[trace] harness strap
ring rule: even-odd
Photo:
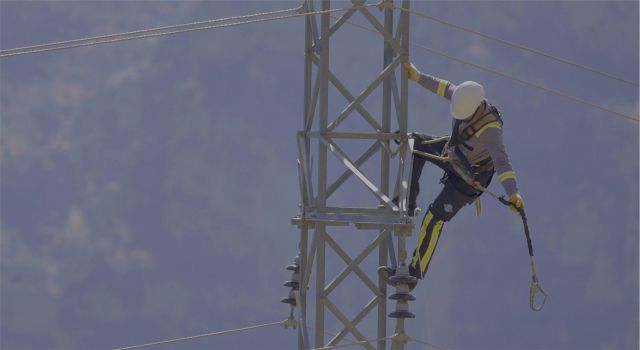
[[[468,159],[463,153],[460,148],[456,146],[454,149],[454,151],[456,155],[460,160],[465,168],[469,171],[470,174],[473,174],[473,168]]]
[[[488,112],[466,127],[461,131],[461,136],[464,141],[468,140],[484,127],[489,124],[498,121],[502,127],[502,120],[498,111],[494,106],[491,106]]]
[[[499,110],[494,106],[489,104],[487,112],[462,130],[460,131],[461,120],[456,120],[454,124],[450,145],[452,147],[455,154],[461,161],[463,166],[472,174],[474,173],[473,167],[460,148],[461,145],[465,147],[468,151],[473,151],[473,148],[465,142],[475,135],[486,126],[492,123],[499,122],[501,127],[503,123]]]
[[[456,120],[453,126],[453,130],[449,143],[450,146],[458,146],[460,143],[460,135],[459,130],[461,122],[461,120]]]

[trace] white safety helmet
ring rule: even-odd
[[[479,83],[472,81],[465,81],[456,87],[452,95],[450,108],[450,112],[453,118],[460,120],[467,119],[474,113],[485,97],[484,88]]]

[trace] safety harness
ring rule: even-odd
[[[487,170],[491,169],[493,165],[489,157],[484,160],[473,165],[469,161],[462,151],[461,147],[463,147],[470,151],[475,149],[466,142],[477,134],[482,129],[492,123],[498,122],[502,128],[503,123],[501,115],[498,109],[487,102],[487,111],[460,131],[460,126],[463,120],[456,120],[454,124],[451,138],[448,144],[448,148],[453,151],[456,156],[462,163],[462,164],[470,174],[475,174],[483,170]]]
[[[526,214],[523,208],[516,208],[503,196],[499,196],[489,190],[475,179],[474,175],[478,169],[474,169],[460,149],[460,145],[471,151],[474,149],[465,142],[489,124],[498,121],[502,127],[502,119],[500,113],[497,108],[487,103],[488,111],[461,131],[459,131],[460,123],[458,119],[454,124],[454,128],[451,139],[449,141],[449,149],[452,149],[457,158],[453,158],[450,152],[442,155],[438,155],[422,152],[414,149],[412,154],[440,162],[448,167],[452,172],[456,174],[467,184],[476,190],[480,193],[486,193],[495,198],[506,206],[511,207],[516,209],[521,217],[523,224],[529,253],[532,276],[529,297],[529,306],[534,311],[540,311],[544,306],[548,295],[540,286],[536,271],[532,245]],[[440,138],[421,142],[425,144],[440,142],[444,138]],[[542,302],[536,302],[536,295],[542,295]]]

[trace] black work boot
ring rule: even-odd
[[[415,199],[413,202],[409,201],[407,211],[408,215],[412,217],[414,216],[416,207],[416,204]],[[397,207],[399,204],[399,197],[397,196],[395,196],[392,200],[392,201]]]

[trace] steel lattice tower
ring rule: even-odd
[[[374,251],[378,250],[378,265],[398,266],[397,275],[407,276],[405,238],[411,235],[414,225],[413,218],[407,215],[406,205],[411,169],[411,146],[407,140],[408,84],[407,72],[400,66],[409,59],[409,12],[396,9],[393,0],[385,0],[380,5],[384,18],[380,21],[365,4],[365,0],[351,0],[351,7],[331,26],[330,19],[332,13],[330,0],[322,0],[321,10],[314,9],[313,0],[306,0],[302,9],[305,13],[322,12],[305,16],[305,52],[303,129],[297,133],[298,159],[301,199],[300,213],[291,221],[300,228],[300,252],[295,264],[288,269],[294,270],[294,279],[286,284],[292,287],[290,298],[282,300],[297,307],[299,323],[299,349],[337,345],[349,333],[359,341],[387,338],[387,318],[396,319],[395,336],[391,342],[393,349],[403,349],[407,339],[404,332],[404,319],[414,317],[408,310],[408,301],[413,300],[405,283],[400,283],[390,298],[396,301],[395,310],[389,314],[387,310],[387,285],[375,274],[375,268],[362,269],[359,264]],[[352,95],[330,68],[330,37],[340,29],[355,14],[362,15],[384,41],[382,70],[359,95]],[[353,319],[349,319],[331,299],[331,293],[349,275],[354,275],[366,286],[372,297]],[[336,227],[351,225],[357,230],[373,230],[377,235],[355,258],[350,257],[332,237],[330,231]],[[358,208],[333,207],[328,204],[328,199],[342,188],[346,180],[353,176],[373,194],[371,202]],[[346,263],[346,267],[327,284],[325,269],[325,253],[328,246]],[[373,143],[360,157],[353,161],[339,144],[344,141]],[[338,115],[329,115],[329,89],[330,83],[344,98],[347,104]],[[378,118],[365,109],[363,102],[378,88],[382,89],[382,108]],[[370,127],[366,130],[337,132],[336,128],[347,119],[356,117],[356,111]],[[343,330],[325,342],[325,313],[326,309],[342,323]],[[377,335],[365,335],[358,328],[358,323],[377,308]],[[329,155],[337,157],[345,172],[331,183],[328,182],[328,159]],[[306,324],[309,304],[314,306],[314,336],[311,342]],[[369,176],[360,168],[376,155],[380,158],[375,164],[376,174]],[[363,348],[383,350],[387,348],[387,339],[372,343],[362,342]],[[315,267],[315,301],[307,296]],[[390,130],[394,113],[400,133]],[[410,0],[403,0],[401,6],[409,11]],[[394,27],[394,10],[398,13],[398,23]],[[395,196],[400,197],[397,205],[391,200]],[[380,179],[378,184],[371,181],[372,176]],[[333,106],[344,101],[331,101]],[[400,143],[394,150],[394,140]],[[317,153],[310,154],[313,146]],[[398,85],[396,71],[400,77]]]

